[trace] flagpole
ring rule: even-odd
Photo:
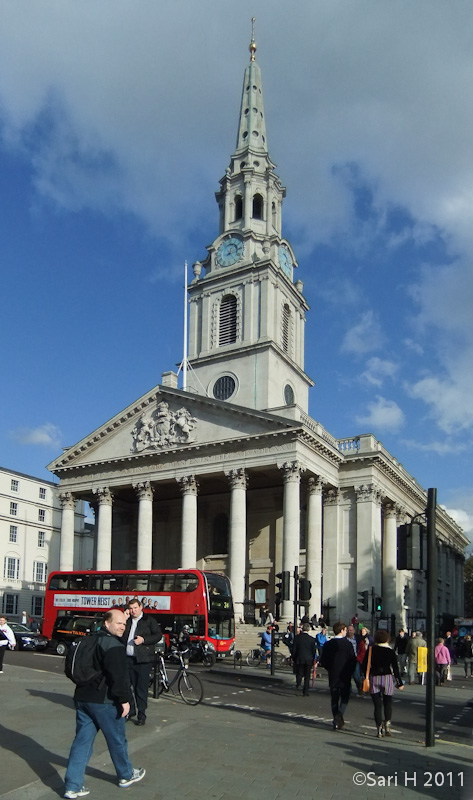
[[[187,292],[187,267],[188,269],[187,261],[185,261],[185,278],[184,301],[184,331],[183,354],[183,383],[182,387],[183,391],[187,391],[187,315],[188,311]]]

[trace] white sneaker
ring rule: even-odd
[[[84,785],[80,790],[74,791],[76,790],[67,790],[64,795],[64,798],[68,798],[70,800],[74,800],[74,798],[83,797],[89,794],[91,792]]]
[[[133,769],[132,776],[128,779],[121,779],[118,785],[122,788],[126,788],[132,784],[141,780],[146,775],[146,771],[143,767],[139,769]]]

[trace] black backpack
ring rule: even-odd
[[[98,654],[100,647],[100,636],[96,634],[92,634],[84,637],[73,642],[69,648],[66,655],[64,669],[66,676],[78,686],[82,686],[95,681],[100,678],[104,681],[105,679]]]

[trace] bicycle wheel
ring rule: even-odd
[[[246,657],[246,663],[251,667],[255,667],[259,666],[260,662],[260,651],[257,649],[253,649],[249,651]]]
[[[197,675],[187,670],[180,675],[178,682],[178,690],[184,702],[190,705],[196,705],[201,702],[203,695],[203,687],[201,682]]]
[[[283,654],[278,652],[273,655],[275,659],[274,664],[275,668],[279,670],[292,670],[292,663],[291,659]]]

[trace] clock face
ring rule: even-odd
[[[244,251],[243,241],[239,238],[235,236],[231,236],[222,242],[218,248],[216,258],[218,264],[223,267],[230,266],[236,263],[242,258]]]
[[[292,268],[293,268],[291,255],[288,249],[284,244],[279,247],[278,256],[279,264],[284,273],[290,278],[292,279]]]

